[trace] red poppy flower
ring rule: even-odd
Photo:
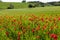
[[[40,30],[40,26],[39,24],[36,28],[36,31]]]
[[[45,30],[47,26],[45,24],[43,27],[43,30]]]
[[[49,36],[55,40],[57,40],[57,35],[56,34],[52,34]]]
[[[34,18],[29,18],[30,21],[34,21]]]
[[[44,18],[41,18],[42,22],[44,22]]]
[[[19,31],[18,33],[19,37],[21,33]]]
[[[33,28],[32,30],[33,34],[35,32],[35,28]]]
[[[20,40],[20,37],[21,33],[19,31],[18,34],[17,40]]]
[[[57,19],[60,20],[60,17]]]
[[[16,21],[15,17],[12,21],[12,22],[16,22]]]
[[[10,35],[9,34],[9,32],[6,32],[6,36]]]

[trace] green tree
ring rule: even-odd
[[[40,3],[41,5],[41,7],[45,7],[45,4],[44,3]]]
[[[3,1],[1,0],[0,0],[1,3]]]
[[[7,9],[14,9],[14,5],[12,4],[11,3]]]
[[[21,1],[24,2],[26,2],[26,0]]]

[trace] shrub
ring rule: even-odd
[[[11,3],[7,9],[14,9],[14,5],[12,4]]]
[[[25,3],[26,1],[27,0],[23,0],[22,3]]]
[[[41,7],[45,7],[45,4],[43,3],[41,3]]]
[[[35,5],[33,4],[29,4],[29,6],[27,7],[31,8],[35,8]]]

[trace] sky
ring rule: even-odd
[[[27,2],[30,1],[40,1],[46,3],[47,2],[56,1],[60,1],[60,0],[26,0]],[[21,2],[23,0],[3,0],[1,1],[8,2]]]

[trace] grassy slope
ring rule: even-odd
[[[3,14],[1,15],[5,14],[12,15],[16,15],[27,14],[31,14],[31,13],[39,15],[41,12],[41,14],[44,13],[49,15],[50,14],[54,15],[55,14],[60,14],[60,6],[56,6],[58,7],[46,7],[34,8],[30,8],[32,9],[28,8],[18,9],[10,9],[6,10],[8,9],[4,10],[0,10],[0,15]]]
[[[6,9],[9,5],[9,4],[13,3],[12,4],[14,5],[14,8],[27,8],[29,3],[14,3],[16,2],[12,3],[13,2],[10,3],[6,2],[0,2],[0,8]]]

